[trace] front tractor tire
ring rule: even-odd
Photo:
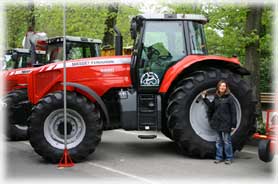
[[[234,151],[237,150],[241,150],[253,126],[254,122],[249,121],[251,116],[253,115],[254,104],[252,104],[252,99],[251,90],[247,83],[237,74],[233,73],[229,70],[213,68],[207,68],[195,72],[180,81],[170,95],[169,95],[167,108],[166,110],[167,124],[171,137],[175,141],[179,151],[184,154],[192,157],[203,158],[215,158],[215,147],[216,133],[209,125],[207,115],[207,108],[202,99],[201,94],[206,89],[209,93],[208,97],[211,101],[217,84],[220,80],[224,80],[228,82],[237,112],[237,128],[232,133],[232,142]]]
[[[27,90],[25,89],[18,89],[20,90],[15,90],[9,93],[5,96],[3,100],[6,105],[6,130],[5,132],[8,139],[12,141],[19,141],[26,140],[28,139],[27,132],[28,127],[27,124],[27,120],[30,114],[31,114],[31,110],[32,106],[28,100]]]
[[[275,154],[271,153],[270,146],[270,140],[260,140],[258,147],[258,153],[260,160],[264,161],[265,162],[271,162],[273,159],[274,155]]]
[[[62,156],[64,148],[64,113],[63,106],[64,104],[63,100],[64,96],[62,91],[49,94],[40,100],[38,104],[32,109],[32,113],[30,117],[30,125],[28,131],[30,143],[36,152],[46,160],[52,163],[58,163]],[[100,113],[97,107],[90,101],[86,98],[74,92],[67,92],[67,148],[71,157],[74,162],[79,162],[85,159],[89,154],[93,153],[101,138],[103,126]]]

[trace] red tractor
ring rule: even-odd
[[[134,48],[132,56],[119,56],[90,58],[68,61],[66,62],[67,72],[67,131],[64,133],[63,88],[63,63],[55,63],[44,66],[32,72],[28,77],[28,96],[30,101],[34,106],[31,113],[29,128],[29,139],[32,146],[37,153],[50,162],[57,163],[63,153],[64,147],[64,134],[67,133],[67,147],[71,156],[75,162],[79,162],[92,153],[100,142],[103,129],[115,125],[125,130],[149,131],[160,131],[175,142],[181,153],[194,157],[205,158],[215,157],[215,142],[216,134],[209,126],[205,105],[201,99],[202,92],[206,90],[211,94],[215,92],[216,83],[223,78],[229,83],[237,112],[237,127],[232,133],[233,150],[241,150],[247,137],[253,134],[255,123],[255,101],[252,97],[252,90],[242,77],[250,73],[241,66],[237,58],[230,58],[207,55],[207,50],[203,25],[208,21],[203,15],[140,15],[134,17],[131,22],[131,36],[134,41]],[[117,53],[122,53],[122,37],[118,31],[115,46]],[[144,139],[153,138],[157,136],[151,134],[138,136]],[[207,97],[212,98],[213,94]]]
[[[260,160],[261,160],[265,162],[271,162],[273,159],[274,155],[278,153],[277,143],[278,141],[278,111],[271,110],[267,110],[266,129],[265,127],[266,131],[265,135],[259,134],[260,133],[256,133],[252,136],[256,139],[260,139],[258,147],[258,153]],[[270,119],[270,114],[272,114],[271,118]]]
[[[8,117],[7,122],[18,122],[23,120],[21,119],[27,119],[26,114],[26,108],[30,109],[32,107],[28,106],[23,109],[21,104],[14,104],[18,101],[23,102],[23,98],[27,100],[27,95],[23,96],[26,92],[27,86],[27,74],[33,69],[30,67],[38,65],[35,63],[45,64],[46,60],[46,51],[36,50],[36,63],[34,62],[34,58],[31,53],[29,49],[17,48],[5,51],[3,66],[1,73],[3,79],[6,83],[3,93],[5,95],[3,99],[4,103],[6,103],[7,107],[10,112],[8,112]],[[26,139],[27,135],[27,128],[25,124],[25,126],[21,126],[17,124],[9,124],[11,125],[6,127],[8,131],[6,134],[11,140],[22,140]]]
[[[3,67],[2,70],[9,70],[21,68],[26,68],[32,66],[32,61],[31,54],[29,49],[18,48],[14,48],[6,51],[4,57]],[[36,50],[36,54],[37,58],[36,58],[39,63],[45,63],[46,59],[46,51]]]
[[[27,75],[37,68],[33,67],[38,67],[50,63],[61,61],[63,60],[63,37],[56,37],[54,38],[49,38],[46,42],[46,52],[43,56],[38,53],[43,51],[36,51],[36,54],[32,56],[32,50],[31,53],[28,49],[20,49],[21,51],[24,50],[27,52],[23,57],[20,52],[16,52],[10,53],[9,51],[10,56],[6,54],[5,58],[10,58],[9,62],[5,65],[13,65],[14,69],[2,72],[2,75],[6,83],[4,91],[4,96],[3,100],[7,105],[7,127],[6,133],[7,137],[11,140],[27,140],[27,128],[26,123],[31,111],[32,106],[28,100],[27,89]],[[66,36],[66,43],[67,59],[71,59],[86,58],[91,57],[100,56],[100,46],[102,41],[97,39],[87,38],[71,36]],[[45,60],[41,60],[42,56]],[[11,62],[13,64],[8,64]]]

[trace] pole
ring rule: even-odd
[[[63,73],[64,71],[63,80],[64,81],[63,83],[64,101],[64,141],[65,149],[67,149],[67,103],[66,98],[67,100],[66,94],[67,96],[66,89],[66,81],[67,77],[66,70],[66,0],[64,0],[63,7],[63,35],[64,39],[63,40]]]
[[[66,81],[67,77],[66,68],[66,0],[64,0],[63,7],[63,11],[64,15],[63,20],[63,73],[64,71],[63,80],[63,85],[64,103],[64,152],[62,157],[60,161],[58,166],[61,168],[62,167],[73,167],[74,165],[74,164],[69,154],[69,152],[67,149],[67,103],[66,98],[67,100],[66,94],[67,96],[66,89]]]

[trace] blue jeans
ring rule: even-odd
[[[233,150],[232,145],[230,132],[217,132],[216,145],[216,160],[224,160],[223,149],[225,153],[225,160],[233,160]]]

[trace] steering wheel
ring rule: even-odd
[[[163,60],[167,60],[171,58],[172,57],[171,53],[168,52],[168,55],[162,55],[158,56],[158,59]]]
[[[158,57],[159,57],[160,53],[157,49],[152,46],[148,47],[147,48],[147,53],[146,51],[148,59],[151,59],[153,56],[154,55]]]

